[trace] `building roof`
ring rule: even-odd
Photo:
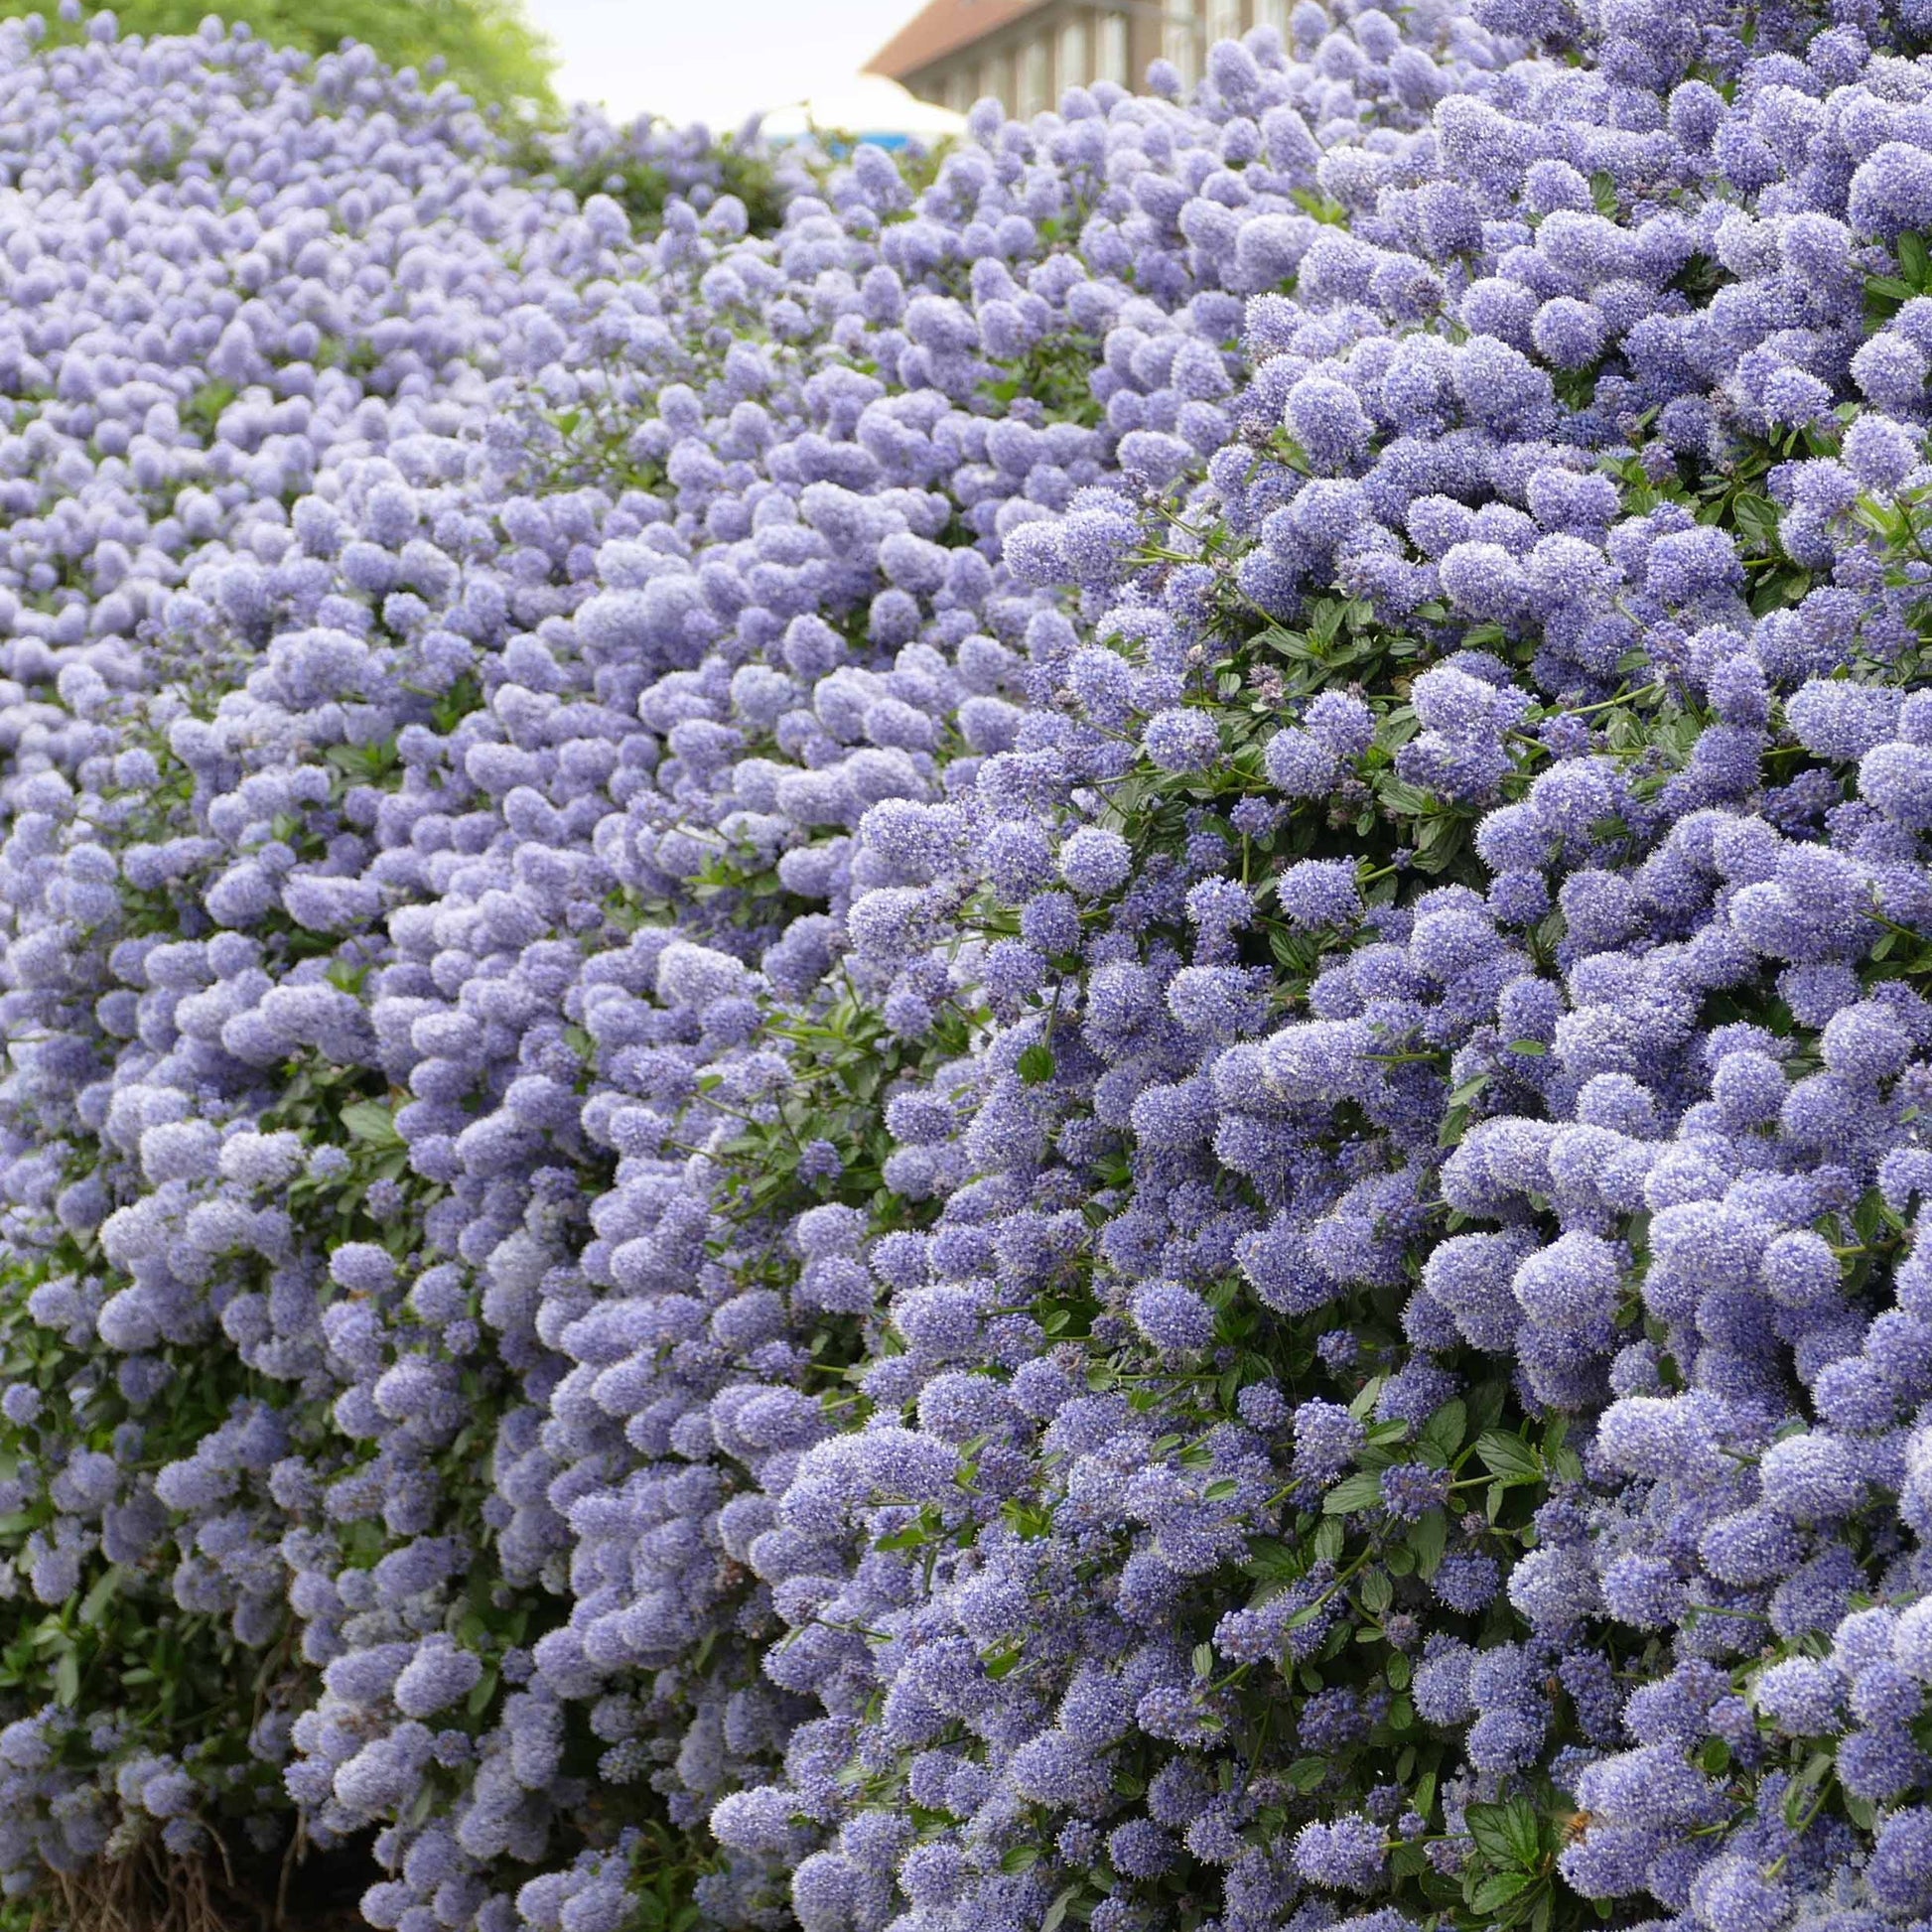
[[[900,79],[975,42],[1046,4],[1046,0],[929,0],[922,10],[868,63],[866,70]]]

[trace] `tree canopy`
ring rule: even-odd
[[[554,50],[529,20],[520,0],[127,0],[114,9],[122,33],[149,36],[192,33],[211,13],[228,22],[242,21],[266,40],[320,54],[336,50],[345,37],[365,43],[390,66],[428,71],[433,61],[441,60],[443,72],[483,103],[526,102],[546,111],[557,106],[553,87]],[[43,11],[54,34],[74,33],[29,0],[0,0],[0,17]]]

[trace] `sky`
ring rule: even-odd
[[[752,113],[795,102],[845,82],[917,11],[923,0],[527,0],[529,14],[559,52],[558,92],[566,99],[599,100],[620,117],[649,110],[681,123],[699,119],[724,132]]]

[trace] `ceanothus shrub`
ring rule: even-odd
[[[1270,1925],[1359,1899],[1379,1929],[1444,1911],[1544,1921],[1658,1906],[1712,1932],[1840,1911],[1839,1924],[1914,1923],[1926,1907],[1923,1688],[1899,1643],[1923,1588],[1916,1413],[1930,1392],[1915,1277],[1926,1004],[1913,985],[1928,905],[1915,747],[1924,383],[1908,380],[1927,256],[1893,208],[1914,164],[1852,127],[1868,99],[1920,97],[1926,73],[1845,26],[1787,54],[1731,55],[1634,11],[1597,50],[1605,73],[1650,86],[1683,154],[1603,131],[1587,71],[1524,69],[1515,99],[1453,97],[1360,197],[1351,232],[1311,246],[1294,294],[1251,301],[1238,437],[1198,467],[1157,450],[1136,480],[1174,489],[1135,534],[1132,497],[1100,487],[1009,537],[1009,566],[1083,595],[1012,750],[983,762],[939,846],[895,814],[867,817],[861,847],[903,875],[853,905],[856,950],[902,971],[934,947],[973,963],[999,1031],[895,1111],[894,1179],[945,1202],[921,1245],[890,1232],[874,1249],[899,1346],[865,1370],[873,1428],[806,1451],[761,1562],[794,1634],[767,1668],[820,1700],[776,1782],[718,1807],[723,1841],[795,1858],[801,1923],[843,1925],[890,1870],[907,1926],[977,1921]],[[1778,151],[1762,135],[1781,112],[1809,131]]]
[[[720,1925],[1219,1927],[1581,1924],[1665,1910],[1684,1928],[1912,1924],[1927,1909],[1916,1536],[1927,1518],[1917,1239],[1927,801],[1917,673],[1927,263],[1910,17],[1490,6],[1323,10],[1216,49],[1195,99],[1098,86],[1022,125],[986,102],[922,190],[877,151],[783,159],[582,119],[532,155],[351,50],[309,69],[240,35],[34,51],[32,27],[6,28],[4,543],[4,1225],[10,1256],[7,1579],[41,1663],[0,1729],[8,1884],[245,1813],[261,1847],[373,1833],[372,1926],[611,1929],[684,1896]]]
[[[845,1140],[882,1147],[853,1055],[964,1050],[943,974],[820,991],[843,957],[851,825],[874,802],[917,798],[954,757],[997,753],[1017,730],[1030,601],[997,577],[998,535],[1105,474],[1116,439],[1082,364],[1106,326],[1202,328],[1188,382],[1221,394],[1233,305],[1186,306],[1225,275],[1120,200],[1076,255],[1056,237],[1099,181],[1091,142],[1003,132],[991,157],[959,156],[911,222],[899,177],[870,153],[795,200],[771,242],[700,167],[643,248],[615,200],[520,186],[459,94],[398,88],[358,50],[307,69],[239,35],[124,46],[102,17],[79,46],[35,55],[32,25],[9,31],[17,218],[9,233],[10,946],[10,1234],[23,1258],[20,1577],[62,1623],[52,1697],[15,1733],[11,1869],[83,1861],[157,1825],[175,1852],[200,1846],[199,1811],[233,1802],[270,1844],[280,1784],[323,1842],[441,1798],[377,1848],[398,1875],[369,1909],[503,1919],[496,1861],[527,1866],[584,1830],[587,1762],[617,1789],[647,1775],[689,1820],[743,1763],[776,1754],[797,1712],[760,1688],[737,1488],[814,1438],[812,1370],[864,1352],[850,1253],[812,1256],[794,1313],[782,1228],[799,1199],[877,1184],[824,1134],[752,1164],[727,1121],[796,1137],[768,1100],[811,1066]],[[91,1720],[74,1699],[104,1675],[217,1706],[248,1651],[277,1660],[262,1722],[210,1728],[184,1759],[134,1712]],[[1327,120],[1418,111],[1372,74],[1354,94],[1306,66],[1273,69],[1285,172],[1253,175],[1280,207],[1309,178],[1293,102],[1318,88]],[[1112,95],[1076,113],[1172,168],[1218,145],[1229,105],[1197,123]],[[777,993],[809,1038],[767,1044],[756,1000]],[[1122,234],[1160,300],[1129,295]],[[137,103],[103,136],[84,102]],[[661,1295],[699,1268],[708,1303]],[[975,261],[968,307],[940,270]],[[609,142],[580,127],[565,172]],[[209,1640],[183,1658],[177,1617]]]

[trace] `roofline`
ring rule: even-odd
[[[907,75],[917,73],[1053,3],[1049,0],[983,0],[988,14],[1000,6],[1001,16],[988,20],[971,18],[972,8],[961,0],[933,0],[869,60],[862,70],[903,81]],[[946,12],[956,15],[951,30],[934,44],[914,36],[930,17]]]

